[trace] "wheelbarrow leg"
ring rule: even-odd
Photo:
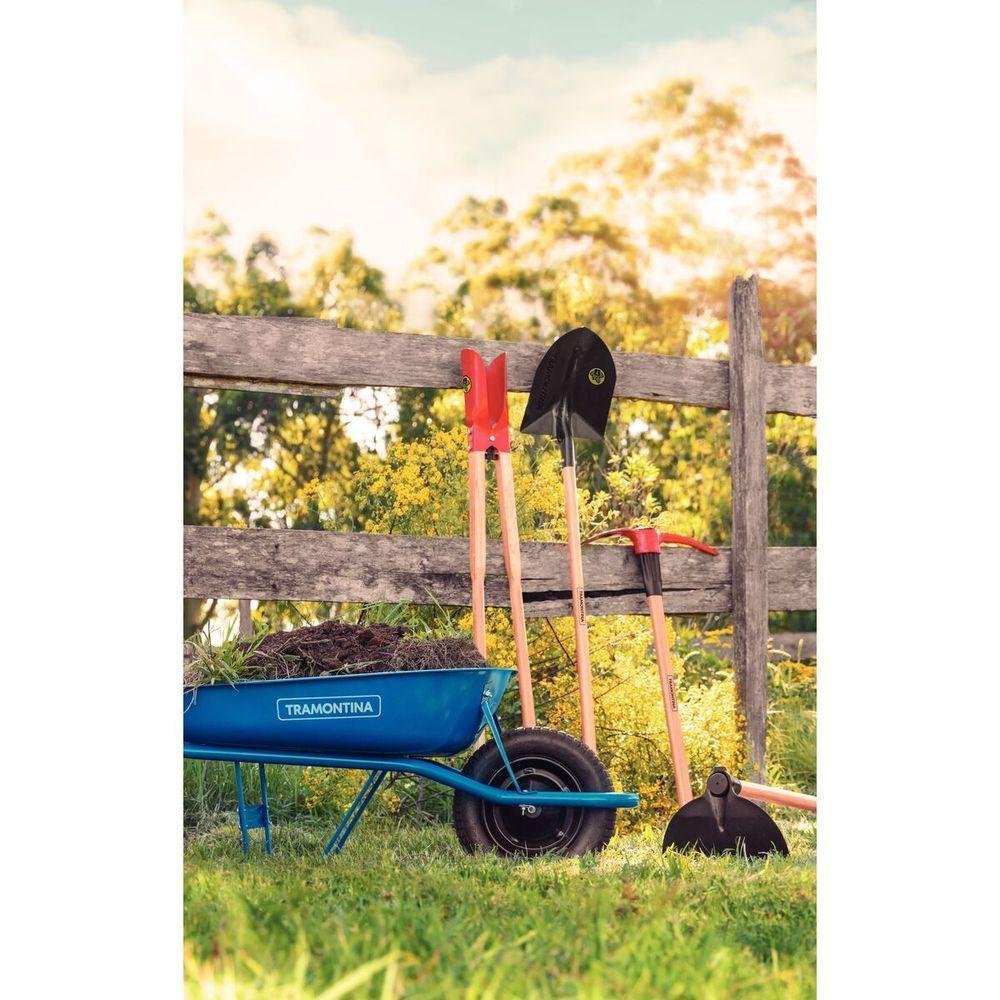
[[[261,793],[261,799],[260,808],[262,816],[265,842],[265,851],[268,856],[272,855],[272,841],[266,776],[265,765],[262,763],[258,764]]]
[[[264,829],[265,853],[269,855],[273,854],[270,824],[265,765],[258,763],[261,792],[261,803],[250,805],[246,804],[241,764],[234,761],[238,806],[238,816],[240,827],[243,854],[248,854],[250,844],[249,833],[251,829]]]
[[[371,772],[324,849],[323,853],[324,857],[331,853],[340,853],[351,833],[388,773],[382,769]]]

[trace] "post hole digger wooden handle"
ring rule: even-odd
[[[518,670],[519,695],[522,713],[522,725],[529,727],[536,726],[536,720],[528,648],[522,584],[522,569],[513,474],[512,459],[509,451],[498,451],[496,458],[498,497],[501,516],[501,527],[503,550],[511,603],[511,617],[515,648],[515,657]]]
[[[473,618],[473,643],[484,659],[486,655],[485,589],[486,549],[485,470],[486,462],[484,452],[470,451],[468,455],[470,563],[471,599]]]

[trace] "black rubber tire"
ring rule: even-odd
[[[572,857],[603,850],[614,832],[616,809],[541,807],[530,817],[522,807],[498,806],[457,789],[454,794],[453,823],[460,844],[469,853],[492,851],[507,856],[520,857],[550,854]],[[613,787],[607,771],[597,756],[584,744],[570,735],[556,730],[532,727],[516,729],[503,733],[503,742],[513,769],[521,786],[538,789],[611,792]],[[513,788],[495,741],[487,741],[467,762],[462,773],[474,780],[497,787]]]

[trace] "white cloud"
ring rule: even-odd
[[[497,58],[459,71],[431,72],[400,46],[383,38],[351,32],[335,13],[310,6],[288,10],[269,0],[195,0],[187,7],[185,53],[185,212],[188,225],[210,206],[231,222],[237,249],[262,230],[271,233],[287,251],[299,247],[311,224],[353,232],[359,251],[394,277],[431,242],[433,226],[464,194],[503,195],[516,205],[543,186],[552,164],[563,154],[597,148],[626,138],[634,128],[627,119],[635,96],[666,78],[693,74],[716,88],[745,87],[760,123],[784,131],[808,165],[814,163],[814,21],[801,10],[725,38],[689,40],[649,48],[636,59]]]

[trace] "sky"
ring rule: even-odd
[[[268,232],[292,255],[302,246],[311,225],[353,234],[357,249],[397,284],[409,263],[432,243],[435,225],[464,195],[502,196],[516,209],[542,188],[559,156],[627,141],[637,130],[629,115],[635,96],[669,78],[692,75],[720,93],[744,87],[758,123],[784,132],[808,166],[815,166],[815,5],[761,0],[673,0],[608,3],[597,0],[433,0],[421,3],[384,0],[188,0],[185,10],[185,224],[190,228],[206,208],[215,209],[229,222],[238,253],[260,232]]]

